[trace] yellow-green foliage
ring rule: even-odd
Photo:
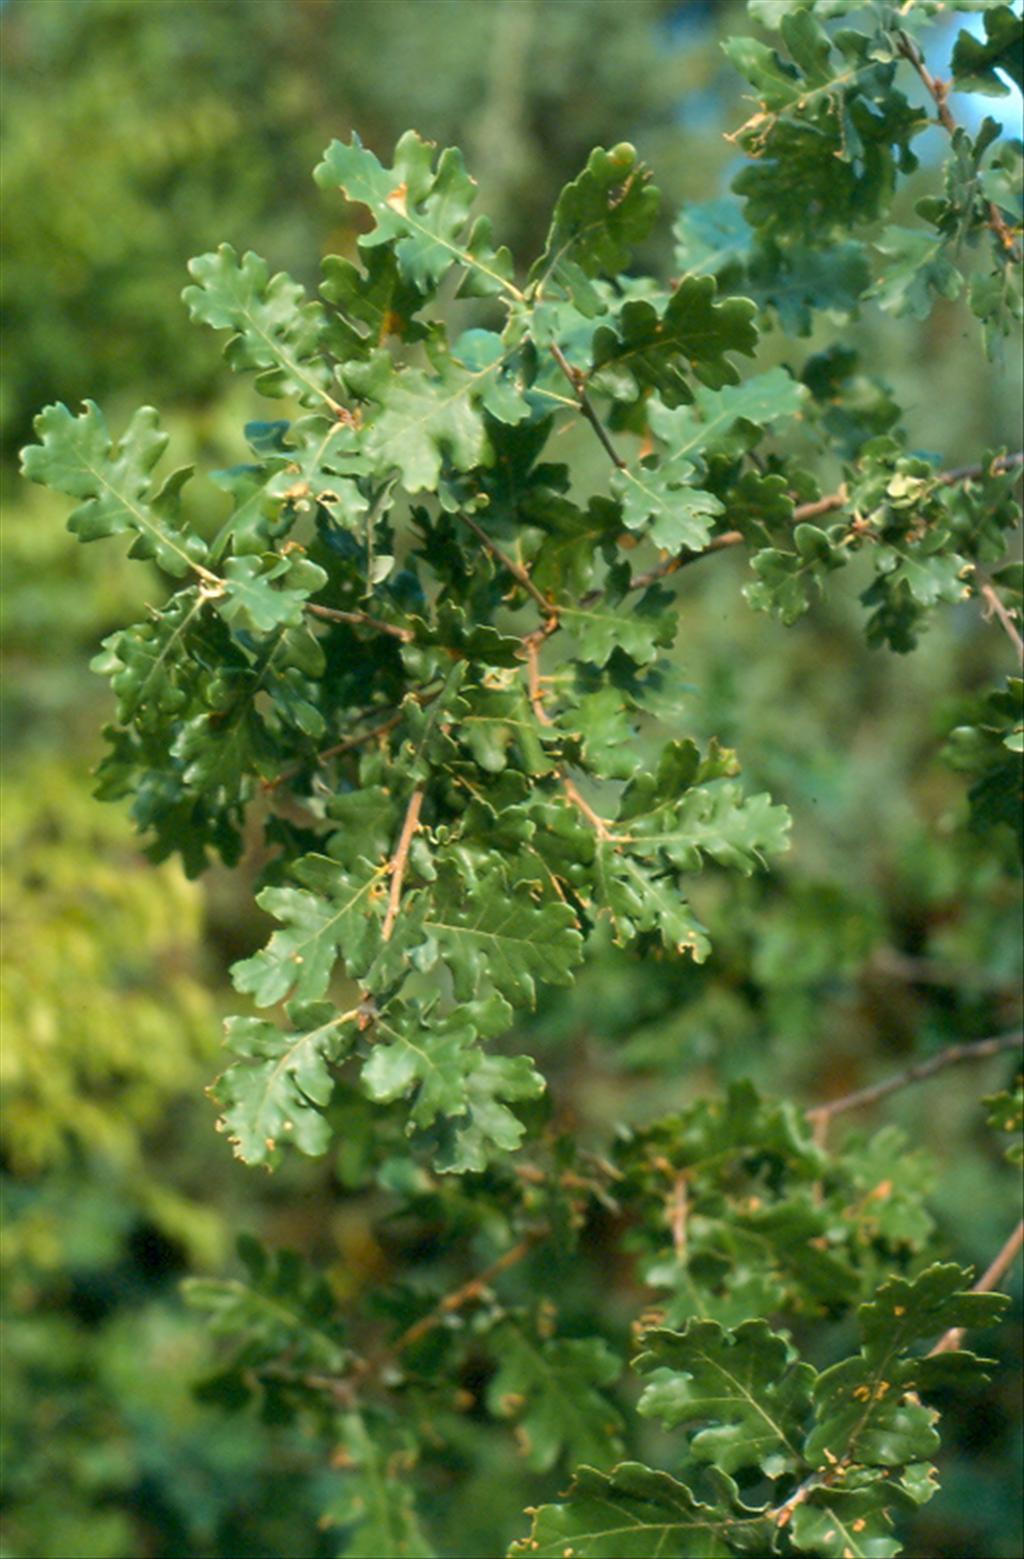
[[[158,1161],[142,1150],[143,1133],[154,1134],[208,1080],[218,1031],[211,1000],[198,975],[202,898],[173,863],[155,870],[138,860],[124,815],[91,799],[70,762],[31,763],[7,783],[2,835],[6,892],[2,1075],[6,1104],[3,1147],[9,1165],[24,1178],[97,1160],[106,1175],[128,1176],[145,1210],[162,1226],[209,1249],[216,1219],[184,1205],[167,1186],[158,1184]],[[34,1255],[45,1260],[45,1251],[34,1238]]]

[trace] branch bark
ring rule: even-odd
[[[502,565],[531,597],[548,619],[557,613],[557,607],[546,598],[534,583],[526,569],[506,553],[470,515],[460,511],[460,518],[474,533],[488,552]]]
[[[382,942],[390,941],[399,910],[404,876],[412,840],[419,825],[419,817],[423,799],[423,791],[418,787],[411,795],[400,835],[391,863],[391,881],[388,904],[381,932]]]
[[[480,1273],[440,1300],[433,1309],[408,1328],[378,1356],[375,1362],[378,1368],[412,1346],[466,1304],[479,1297],[495,1278],[523,1260],[550,1232],[546,1226],[529,1232]]]
[[[570,384],[576,397],[580,412],[592,427],[606,453],[617,469],[626,470],[627,462],[617,453],[586,392],[582,377],[573,367],[557,344],[552,342],[551,349],[552,355]]]
[[[856,1091],[806,1111],[806,1118],[815,1125],[826,1124],[836,1115],[874,1103],[890,1094],[914,1083],[925,1080],[954,1064],[984,1059],[1020,1046],[1024,1041],[1024,1032],[1018,1031],[977,1041],[951,1046],[924,1061],[916,1063],[903,1071],[879,1083]]]
[[[948,96],[950,84],[932,75],[927,66],[916,43],[905,33],[899,33],[899,51],[911,64],[935,103],[939,121],[951,137],[955,134],[958,125],[948,106]],[[988,215],[988,225],[996,235],[1007,254],[1015,262],[1020,262],[1021,255],[1013,235],[995,202],[990,200],[986,204]]]
[[[594,811],[586,801],[568,775],[563,772],[560,776],[564,792],[570,801],[591,825],[600,840],[614,842],[614,837],[607,825],[607,821]]]
[[[698,552],[685,552],[666,560],[650,571],[633,576],[628,589],[645,588],[666,576],[699,561],[715,552],[742,543],[745,538],[740,531],[729,531],[711,539],[707,547]],[[1024,451],[996,458],[991,464],[977,464],[937,473],[933,479],[937,484],[948,486],[955,485],[960,482],[979,479],[987,474],[1008,471],[1024,464]],[[795,525],[844,508],[849,498],[844,485],[832,493],[795,507],[791,519]]]
[[[412,630],[378,619],[363,611],[349,611],[333,608],[315,603],[307,603],[305,610],[312,615],[327,621],[367,627],[398,639],[403,642],[411,642],[415,636]]]
[[[991,1292],[1009,1269],[1024,1244],[1024,1220],[1022,1220],[1004,1244],[999,1253],[979,1279],[972,1286],[972,1292]],[[966,1328],[950,1328],[929,1352],[929,1356],[957,1350],[962,1346]]]
[[[668,1214],[676,1260],[685,1262],[687,1249],[687,1228],[689,1209],[686,1171],[676,1175],[669,1203]]]
[[[989,611],[986,615],[995,615],[1016,649],[1019,658],[1024,664],[1024,642],[1011,615],[991,583],[986,582],[981,585],[980,593],[988,605]]]

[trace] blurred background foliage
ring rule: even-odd
[[[185,261],[227,239],[315,286],[322,253],[352,254],[357,234],[341,204],[323,204],[308,175],[328,139],[355,129],[382,156],[406,127],[463,146],[500,233],[522,259],[537,249],[553,197],[595,144],[631,139],[655,167],[666,216],[646,264],[667,265],[670,219],[682,202],[721,195],[741,163],[722,134],[746,115],[718,40],[751,27],[741,3],[610,0],[10,0],[3,6],[7,352],[3,377],[5,702],[4,1276],[7,1312],[3,1555],[19,1559],[333,1554],[337,1541],[316,1525],[337,1481],[318,1446],[291,1429],[220,1417],[194,1400],[189,1384],[210,1362],[200,1323],[181,1308],[176,1285],[185,1272],[228,1270],[232,1235],[245,1228],[318,1259],[341,1300],[389,1275],[443,1275],[450,1250],[437,1232],[388,1221],[387,1196],[365,1190],[358,1107],[336,1162],[293,1166],[272,1181],[237,1166],[217,1137],[202,1089],[214,1073],[226,967],[265,935],[250,892],[261,858],[197,884],[141,860],[125,814],[90,799],[107,698],[86,667],[101,638],[161,590],[156,574],[72,542],[59,504],[15,481],[11,459],[43,403],[94,396],[114,423],[142,400],[162,406],[179,457],[219,465],[237,459],[252,391],[226,388],[217,339],[184,326]],[[1020,895],[1012,838],[966,831],[965,781],[938,761],[944,739],[976,695],[1011,670],[1008,641],[971,607],[949,611],[913,657],[865,650],[853,579],[790,630],[744,607],[743,560],[726,554],[678,577],[685,618],[675,660],[692,693],[690,733],[738,746],[750,782],[793,808],[795,846],[780,868],[749,883],[709,873],[692,894],[717,946],[709,964],[635,962],[608,946],[569,995],[548,1000],[525,1038],[551,1079],[555,1107],[598,1147],[618,1120],[646,1120],[742,1075],[810,1106],[951,1042],[1002,1031],[1019,1019]],[[889,384],[904,407],[911,445],[965,464],[1019,437],[1019,390],[985,363],[965,306],[941,303],[926,322],[894,322],[871,309],[842,329],[870,382]],[[986,1265],[1012,1223],[1014,1185],[978,1100],[1010,1081],[1011,1065],[993,1061],[896,1096],[864,1126],[895,1122],[933,1159],[940,1242],[953,1257]],[[932,1555],[1019,1555],[1019,1345],[1012,1324],[985,1342],[1002,1360],[986,1395],[951,1407],[943,1465],[948,1494],[916,1527]],[[544,1496],[503,1430],[467,1421],[476,1470],[438,1465],[435,1501],[448,1554],[479,1554],[494,1542],[491,1514],[519,1478],[523,1504]],[[567,1279],[567,1305],[585,1317],[597,1291],[625,1328],[651,1297],[595,1228]],[[769,339],[765,359],[799,367],[835,334],[827,320],[809,340]],[[570,455],[599,491],[605,478],[584,436]],[[904,196],[908,209],[933,176],[926,164]]]

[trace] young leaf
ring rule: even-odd
[[[952,56],[953,84],[958,90],[995,96],[1008,96],[1011,89],[997,72],[1007,74],[1020,90],[1024,90],[1024,66],[1021,59],[1024,46],[1024,21],[1007,5],[999,5],[994,9],[987,9],[983,19],[986,38],[982,40],[963,30],[959,33]]]
[[[716,281],[710,276],[685,278],[672,294],[662,314],[647,299],[627,300],[612,325],[600,325],[593,338],[592,359],[594,371],[623,382],[615,391],[619,398],[635,399],[646,390],[656,390],[665,404],[671,407],[693,399],[684,367],[712,390],[739,383],[740,374],[727,354],[733,352],[751,356],[757,347],[756,306],[745,298],[730,298],[716,303]]]
[[[295,1029],[285,1032],[267,1020],[251,1017],[229,1017],[226,1026],[226,1042],[242,1060],[229,1067],[215,1082],[212,1092],[221,1109],[221,1129],[226,1131],[238,1157],[250,1164],[278,1164],[283,1144],[291,1144],[309,1156],[320,1156],[329,1145],[332,1131],[320,1108],[329,1102],[334,1084],[331,1068],[350,1049],[357,1031],[351,1014],[339,1014],[330,1003],[292,1004],[288,1010]]]
[[[376,913],[387,868],[360,861],[350,872],[325,856],[310,855],[297,862],[291,871],[303,887],[268,887],[257,896],[260,907],[286,924],[286,928],[274,932],[265,950],[233,965],[232,978],[237,990],[251,994],[259,1006],[273,1005],[294,991],[300,1001],[317,1001],[325,994],[338,956],[344,956],[351,972],[361,971],[376,945]]]
[[[617,472],[611,482],[611,491],[621,500],[623,521],[629,530],[647,529],[652,541],[660,548],[675,552],[683,548],[699,552],[709,541],[715,518],[725,510],[721,499],[690,482],[696,472],[693,464],[684,456],[673,455],[660,461],[645,460],[635,467]]]
[[[773,1479],[802,1466],[801,1438],[816,1373],[808,1363],[791,1363],[789,1345],[762,1320],[749,1320],[730,1332],[713,1321],[694,1321],[681,1334],[665,1330],[648,1331],[642,1338],[643,1351],[634,1363],[639,1374],[651,1376],[638,1405],[639,1413],[659,1419],[669,1429],[681,1423],[703,1425],[690,1442],[690,1453],[698,1460],[712,1463],[729,1473],[756,1466]]]
[[[930,313],[934,294],[950,300],[957,297],[963,284],[962,275],[946,254],[947,240],[943,235],[926,230],[909,229],[890,225],[876,242],[876,247],[888,258],[867,295],[876,299],[881,308],[896,315],[924,319]]]
[[[925,1460],[933,1455],[940,1441],[934,1427],[937,1414],[919,1401],[918,1391],[952,1378],[960,1379],[981,1373],[984,1361],[962,1352],[925,1358],[907,1357],[908,1345],[955,1327],[982,1326],[993,1323],[1009,1302],[1003,1295],[963,1291],[968,1274],[956,1266],[935,1264],[912,1282],[894,1277],[881,1287],[873,1301],[860,1307],[859,1322],[863,1340],[860,1354],[835,1365],[820,1374],[814,1388],[816,1426],[807,1438],[805,1453],[813,1464],[825,1467],[851,1463],[887,1467]]]
[[[726,1505],[701,1503],[684,1484],[666,1473],[629,1461],[606,1473],[587,1467],[579,1468],[564,1504],[546,1505],[533,1512],[532,1535],[515,1543],[508,1552],[517,1559],[565,1559],[566,1552],[579,1559],[726,1559],[734,1553],[770,1552],[771,1534],[768,1522],[757,1516],[732,1512]]]
[[[480,1058],[479,1038],[512,1025],[512,1011],[500,997],[493,995],[487,1004],[472,1003],[448,1017],[437,1017],[410,1006],[390,1003],[386,1015],[374,1020],[370,1057],[362,1071],[363,1086],[375,1101],[391,1101],[417,1090],[415,1102],[410,1112],[411,1125],[429,1127],[439,1116],[451,1117],[466,1114],[469,1108],[468,1080]]]
[[[604,666],[617,650],[641,666],[646,666],[655,659],[659,648],[667,648],[673,641],[677,625],[675,615],[667,609],[671,598],[668,592],[656,586],[643,591],[627,616],[618,610],[618,600],[610,590],[592,604],[562,605],[559,614],[565,626],[577,640],[582,655],[599,667]]]
[[[692,405],[671,409],[656,398],[651,399],[648,413],[651,429],[671,450],[673,458],[707,458],[713,454],[723,454],[734,458],[746,453],[756,442],[762,429],[781,419],[799,416],[808,397],[806,389],[784,369],[778,367],[746,379],[740,385],[726,385],[717,389],[697,388]]]
[[[485,982],[516,1006],[533,1005],[537,981],[559,985],[571,983],[571,970],[582,959],[581,939],[571,907],[561,902],[537,902],[525,888],[510,890],[496,874],[484,878],[465,892],[452,874],[447,872],[429,892],[421,894],[406,916],[400,917],[392,946],[400,957],[408,956],[417,969],[428,973],[443,965],[451,975],[457,1001],[467,1001],[479,994]]]
[[[153,489],[151,475],[166,446],[168,436],[159,429],[158,413],[148,406],[137,411],[116,447],[101,412],[93,401],[86,400],[83,413],[76,417],[62,404],[49,405],[35,420],[34,427],[40,441],[22,452],[22,470],[29,479],[83,501],[71,513],[67,527],[84,542],[128,532],[135,534],[132,556],[154,559],[164,571],[179,579],[193,571],[203,576],[206,548],[200,537],[183,531],[175,522],[181,486],[191,473],[191,467],[175,472],[158,491]]]
[[[612,1385],[621,1372],[621,1362],[601,1339],[538,1338],[509,1321],[490,1335],[501,1363],[487,1390],[488,1407],[495,1415],[516,1420],[516,1439],[530,1467],[545,1471],[563,1455],[571,1462],[609,1462],[621,1448],[619,1415],[599,1389]]]
[[[676,868],[686,871],[700,870],[702,855],[748,874],[763,863],[765,856],[785,850],[790,822],[786,809],[772,804],[766,794],[744,798],[738,784],[722,779],[687,790],[675,806],[670,802],[646,810],[642,789],[638,784],[627,788],[620,806],[620,820],[626,830],[616,834],[634,853],[646,855],[659,850]]]
[[[447,1123],[435,1161],[438,1171],[458,1174],[483,1172],[497,1157],[518,1150],[526,1130],[525,1126],[509,1107],[510,1103],[536,1099],[545,1091],[545,1081],[528,1057],[491,1056],[478,1053],[465,1079],[466,1113]]]
[[[1010,1164],[1021,1165],[1024,1161],[1024,1142],[1021,1137],[1024,1130],[1024,1073],[1017,1079],[1012,1093],[1008,1090],[988,1096],[982,1101],[988,1108],[987,1123],[995,1129],[1013,1135],[1015,1139],[1006,1147],[1005,1156]]]
[[[891,1535],[893,1524],[889,1509],[894,1506],[906,1509],[913,1504],[898,1487],[890,1485],[883,1493],[877,1486],[864,1489],[816,1489],[793,1514],[792,1536],[795,1549],[826,1559],[889,1559],[902,1551],[903,1544]]]
[[[229,558],[224,566],[225,594],[217,606],[220,615],[230,622],[241,622],[259,632],[267,632],[279,627],[297,626],[302,622],[303,609],[310,596],[320,590],[328,580],[325,570],[305,559],[289,559],[272,553],[259,557],[251,555]]]
[[[408,1474],[417,1462],[417,1450],[412,1437],[379,1414],[350,1413],[341,1416],[334,1463],[343,1470],[344,1483],[338,1494],[329,1503],[321,1519],[324,1526],[346,1528],[344,1552],[346,1559],[378,1559],[385,1554],[398,1559],[431,1559],[434,1553],[419,1524]]]
[[[234,371],[259,370],[258,388],[270,397],[293,396],[312,406],[332,401],[327,389],[332,375],[322,354],[323,307],[316,301],[306,301],[304,289],[282,272],[271,277],[267,263],[250,250],[240,261],[231,244],[224,244],[214,253],[199,256],[188,263],[196,284],[186,287],[182,295],[192,317],[218,330],[229,329],[234,332],[225,349],[225,357]]]
[[[649,184],[650,174],[629,143],[622,143],[609,150],[594,149],[583,172],[560,192],[544,249],[530,272],[529,281],[538,299],[553,288],[572,301],[581,314],[590,317],[604,311],[603,302],[589,279],[602,275],[616,276],[628,263],[632,247],[646,236],[654,222],[660,198],[656,189]]]
[[[344,369],[346,383],[362,400],[375,402],[379,409],[370,415],[360,448],[382,476],[397,467],[407,492],[436,491],[444,457],[460,472],[491,464],[494,457],[483,417],[486,409],[514,422],[527,414],[529,408],[516,389],[501,376],[506,355],[501,350],[475,353],[476,367],[467,367],[439,349],[432,354],[434,373],[408,368],[396,370],[387,351],[376,352],[365,362],[352,362]],[[497,337],[489,339],[500,347]]]
[[[461,290],[468,295],[483,296],[504,291],[514,295],[511,258],[507,249],[494,250],[490,243],[490,223],[481,216],[470,227],[469,214],[477,186],[465,171],[461,153],[452,147],[443,151],[434,169],[435,145],[409,130],[396,143],[394,166],[387,170],[354,133],[350,145],[332,140],[313,176],[322,188],[340,188],[350,200],[367,206],[374,217],[374,228],[358,239],[362,249],[392,243],[403,276],[422,293],[432,292],[451,267],[458,263],[466,272]]]

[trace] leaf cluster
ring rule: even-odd
[[[266,941],[233,963],[232,982],[249,1007],[226,1022],[231,1061],[210,1089],[236,1156],[258,1166],[329,1153],[340,1177],[484,1264],[456,1290],[392,1283],[341,1313],[332,1284],[295,1257],[242,1241],[243,1278],[191,1283],[222,1350],[202,1394],[232,1410],[257,1399],[270,1422],[306,1416],[335,1441],[342,1487],[328,1514],[356,1553],[429,1553],[408,1474],[448,1458],[476,1432],[513,1433],[525,1465],[538,1476],[583,1462],[568,1498],[542,1507],[516,1553],[895,1554],[893,1524],[929,1497],[937,1432],[919,1393],[967,1382],[979,1363],[960,1351],[918,1352],[937,1333],[992,1321],[1003,1303],[932,1257],[928,1162],[892,1127],[828,1153],[793,1104],[762,1099],[748,1082],[632,1129],[597,1153],[566,1130],[535,1060],[508,1042],[551,989],[569,988],[606,947],[649,964],[703,964],[713,948],[692,884],[763,872],[787,845],[787,811],[741,783],[739,757],[719,740],[696,741],[671,649],[687,636],[674,585],[680,571],[733,546],[750,551],[749,604],[792,624],[855,558],[869,645],[910,651],[938,607],[992,600],[1013,636],[1020,572],[1005,563],[1021,456],[991,448],[967,471],[908,447],[898,404],[841,344],[781,363],[763,338],[777,324],[791,345],[863,306],[919,317],[964,289],[991,350],[1019,318],[1018,149],[988,120],[973,138],[957,126],[917,42],[936,8],[751,0],[779,46],[733,36],[725,51],[756,92],[756,111],[734,138],[750,161],[733,185],[746,204],[688,208],[675,221],[677,275],[667,282],[634,271],[659,209],[650,171],[627,142],[595,150],[556,200],[545,239],[524,266],[495,238],[461,154],[406,132],[388,165],[354,135],[327,146],[314,178],[358,214],[356,253],[327,257],[319,296],[228,243],[190,263],[189,314],[227,337],[225,359],[285,414],[246,424],[239,462],[206,477],[221,513],[195,500],[191,467],[157,475],[167,438],[148,407],[115,439],[96,404],[42,411],[24,473],[75,501],[69,527],[83,541],[122,538],[165,579],[166,599],[106,639],[96,662],[117,699],[98,794],[127,799],[155,860],[179,854],[189,876],[258,850]],[[673,1474],[625,1460],[639,1434],[621,1399],[622,1325],[582,1325],[561,1283],[600,1218],[622,1231],[615,1250],[659,1305],[642,1327],[640,1416],[686,1434]],[[953,760],[971,773],[974,826],[1011,821],[1020,688],[981,695],[949,742]],[[985,40],[956,41],[953,83],[998,85],[1018,35],[1009,7],[987,7]],[[918,202],[913,230],[889,220],[933,113],[948,135],[942,191]],[[571,427],[593,435],[606,473],[596,492],[558,439]],[[516,1266],[519,1288],[506,1303],[493,1284]],[[804,1342],[829,1321],[832,1342]],[[859,1349],[842,1340],[856,1313]]]

